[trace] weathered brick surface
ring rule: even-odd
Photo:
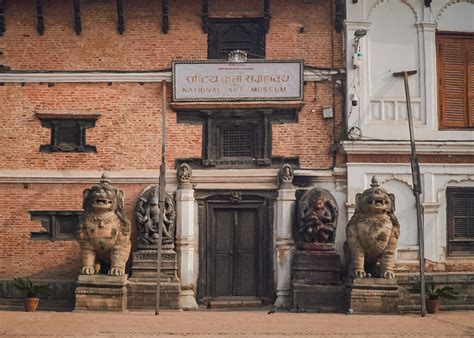
[[[117,31],[117,18],[116,1],[81,1],[82,32],[79,36],[75,34],[73,7],[71,3],[58,0],[44,1],[45,34],[40,36],[36,30],[36,4],[26,0],[9,1],[5,6],[6,32],[0,40],[0,48],[5,49],[1,62],[14,69],[49,70],[95,70],[99,69],[120,70],[144,70],[168,68],[172,59],[205,59],[207,55],[207,34],[202,31],[201,1],[186,0],[169,2],[169,32],[165,34],[161,32],[161,3],[150,0],[125,1],[125,32],[121,36]],[[267,58],[303,58],[308,65],[323,67],[342,66],[342,34],[333,32],[333,23],[334,1],[320,0],[302,1],[273,0],[271,4],[271,27],[267,37]],[[263,1],[232,1],[210,0],[210,16],[219,17],[261,16],[263,12]],[[304,33],[297,33],[300,26],[304,26]]]
[[[25,186],[21,184],[1,184],[0,189],[0,203],[6,207],[0,214],[0,276],[4,278],[17,276],[47,279],[70,278],[75,279],[80,269],[80,250],[77,240],[67,241],[31,240],[30,233],[42,230],[41,222],[36,221],[30,221],[28,210],[82,210],[82,190],[91,185],[79,184],[29,184]],[[125,206],[128,218],[133,221],[136,200],[146,185],[132,184],[113,185],[125,191]],[[131,230],[136,230],[134,225]]]

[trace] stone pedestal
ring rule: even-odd
[[[307,309],[324,312],[335,312],[344,310],[345,295],[344,290],[345,288],[341,281],[341,269],[340,256],[334,251],[302,251],[298,250],[295,256],[295,260],[293,266],[293,276],[292,280],[293,292],[293,307],[297,307]]]
[[[354,313],[398,313],[399,297],[398,285],[396,279],[374,278],[357,278],[348,280],[346,284],[346,291],[348,308],[352,309]]]
[[[133,253],[132,272],[127,288],[128,290],[128,309],[153,309],[155,305],[157,266],[157,252],[156,247],[149,246],[151,248],[142,248]],[[176,309],[179,307],[180,287],[179,280],[177,277],[177,260],[175,251],[164,246],[162,252],[160,287],[160,308]]]
[[[127,275],[121,276],[95,275],[79,275],[76,293],[75,311],[127,311]]]

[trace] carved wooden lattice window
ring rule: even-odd
[[[56,240],[75,240],[76,236],[76,231],[80,216],[83,212],[79,211],[30,211],[30,217],[32,221],[40,221],[44,230],[37,232],[31,232],[31,239]]]
[[[217,111],[208,114],[208,116],[204,123],[203,158],[203,166],[219,166],[221,167],[267,165],[271,164],[271,123],[269,117],[265,112],[221,111]]]
[[[438,77],[440,124],[441,128],[465,128],[474,127],[474,34],[446,34],[440,33],[437,37],[438,61]]]
[[[450,255],[474,255],[474,188],[447,188],[447,195],[448,227],[448,247]]]
[[[94,116],[85,118],[72,118],[44,116],[39,116],[42,126],[51,129],[51,139],[50,144],[40,145],[40,152],[96,152],[96,147],[91,145],[86,144],[86,129],[94,127],[97,117],[95,114]]]
[[[250,58],[265,58],[265,32],[263,24],[263,19],[210,19],[208,29],[208,59],[226,59],[229,52],[236,50],[242,50],[248,53]]]

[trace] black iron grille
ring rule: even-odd
[[[237,128],[233,129],[223,129],[223,144],[222,142],[223,149],[223,158],[234,157],[252,157],[252,146],[253,132],[251,128]]]

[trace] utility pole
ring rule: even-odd
[[[159,223],[158,230],[159,236],[157,248],[157,268],[156,287],[155,310],[155,315],[159,315],[160,301],[160,290],[161,272],[162,240],[162,236],[164,224],[165,202],[166,174],[166,98],[166,81],[162,80],[162,91],[163,95],[162,100],[162,129],[161,133],[162,137],[161,142],[162,149],[161,150],[161,160],[159,182]]]
[[[421,294],[421,315],[423,318],[426,314],[425,295],[425,273],[424,250],[424,234],[423,215],[423,211],[420,199],[420,195],[422,191],[420,175],[420,170],[416,153],[415,140],[413,125],[409,87],[408,76],[416,74],[416,69],[411,71],[404,71],[392,74],[396,77],[403,77],[404,79],[405,92],[407,105],[407,115],[409,126],[411,149],[411,166],[413,186],[413,192],[415,197],[417,216],[418,233],[419,255],[420,284]]]

